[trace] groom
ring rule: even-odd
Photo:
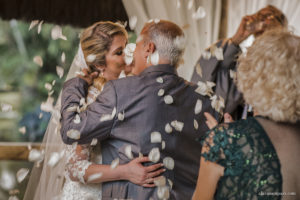
[[[162,199],[191,199],[196,184],[199,166],[201,147],[195,139],[203,136],[208,129],[205,123],[203,112],[208,112],[218,118],[218,114],[212,107],[208,96],[203,96],[196,92],[197,86],[186,81],[178,76],[176,70],[184,50],[184,44],[183,32],[176,24],[162,19],[158,22],[150,22],[145,25],[138,39],[134,57],[134,65],[133,72],[134,76],[108,82],[102,92],[94,103],[88,106],[87,110],[79,114],[81,120],[79,124],[73,123],[76,113],[66,109],[72,106],[79,106],[81,98],[86,97],[89,82],[91,82],[91,77],[87,76],[83,78],[73,78],[64,84],[62,99],[62,125],[61,132],[64,143],[70,144],[77,142],[81,144],[89,144],[95,138],[101,141],[103,160],[103,164],[110,164],[114,159],[119,158],[120,164],[128,163],[132,157],[137,157],[141,154],[146,155],[154,162],[164,162],[166,171],[156,184],[159,187],[145,188],[127,181],[119,181],[104,183],[102,187],[102,199],[131,199],[135,200]],[[79,139],[71,135],[77,129],[80,133]]]

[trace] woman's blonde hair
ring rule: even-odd
[[[243,93],[245,101],[254,107],[254,108],[260,115],[265,116],[275,121],[294,123],[300,120],[300,37],[299,37],[284,29],[276,29],[267,32],[255,40],[254,44],[249,48],[246,55],[240,57],[238,61],[239,65],[237,71],[237,82],[239,90]]]
[[[87,28],[83,31],[80,38],[80,42],[81,46],[84,56],[84,58],[89,68],[93,71],[94,71],[96,65],[104,65],[106,64],[105,60],[105,56],[106,54],[109,50],[113,40],[113,37],[117,35],[124,35],[128,39],[128,35],[125,29],[122,25],[108,21],[103,21],[105,22],[98,22]],[[95,59],[88,59],[88,55],[93,55],[91,56]]]

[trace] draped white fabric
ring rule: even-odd
[[[255,12],[269,4],[275,6],[283,12],[286,16],[288,20],[289,26],[289,27],[292,31],[293,29],[295,34],[300,35],[300,0],[228,0],[228,23],[227,36],[229,37],[233,36],[237,29],[243,16],[255,13]]]
[[[139,34],[144,24],[151,19],[164,19],[172,21],[179,25],[181,27],[188,26],[188,28],[184,28],[185,35],[187,39],[187,45],[185,53],[183,57],[184,59],[184,64],[179,67],[178,71],[179,75],[190,81],[196,61],[200,57],[201,51],[210,45],[218,39],[219,27],[220,27],[221,5],[221,0],[193,0],[193,6],[189,11],[188,6],[190,0],[123,0],[123,3],[129,17],[135,16],[138,18],[135,32]],[[206,10],[206,16],[202,19],[193,19],[192,16],[199,6],[201,6]],[[180,4],[180,7],[176,5]]]

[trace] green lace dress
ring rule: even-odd
[[[281,199],[281,196],[271,195],[266,195],[268,194],[282,191],[282,178],[280,170],[280,163],[275,150],[268,136],[262,127],[255,118],[251,117],[246,120],[242,120],[232,123],[219,125],[206,134],[206,135],[201,141],[202,145],[207,145],[208,151],[202,155],[205,159],[218,164],[225,168],[224,175],[220,178],[215,195],[215,200],[226,200],[235,199],[239,200],[258,199]]]

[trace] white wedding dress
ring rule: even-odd
[[[93,163],[98,164],[102,164],[101,148],[98,142],[97,146],[92,147],[91,145],[81,145],[82,149],[80,153],[80,158],[76,153],[76,149],[77,145],[67,145],[66,148],[65,154],[67,162],[66,166],[65,175],[65,182],[63,187],[62,192],[58,199],[61,200],[98,200],[102,198],[101,195],[102,193],[101,184],[86,184],[83,177],[84,177],[86,169]],[[100,93],[98,89],[90,85],[87,100],[87,104],[94,102],[96,98]],[[81,181],[79,182],[75,182],[71,180],[71,176],[75,177]]]

